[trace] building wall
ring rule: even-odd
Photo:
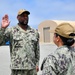
[[[48,43],[52,42],[53,36],[52,38],[53,34],[54,33],[50,33],[50,30],[54,30],[55,29],[57,25],[56,22],[50,20],[46,20],[46,21],[40,23],[38,27],[38,29],[40,36],[40,43]],[[47,33],[46,34],[46,32],[47,32]]]
[[[38,29],[40,36],[40,43],[53,43],[53,32],[52,32],[56,27],[58,25],[63,22],[67,22],[70,23],[75,29],[75,21],[63,21],[59,20],[61,21],[57,20],[48,20],[41,22],[38,27]]]
[[[56,20],[52,20],[57,23],[58,26],[59,24],[65,22],[70,23],[75,29],[75,21],[68,21]]]

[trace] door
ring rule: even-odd
[[[43,29],[44,41],[46,43],[50,43],[50,31],[49,33],[50,27],[47,27],[43,28]]]

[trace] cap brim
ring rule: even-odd
[[[31,13],[29,11],[25,11],[20,14],[20,15],[24,13],[25,13],[29,15]]]

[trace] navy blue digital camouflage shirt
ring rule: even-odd
[[[65,46],[62,46],[58,48],[57,49],[54,53],[47,56],[44,60],[43,66],[42,75],[75,75],[75,48],[68,47],[64,45]]]
[[[22,29],[18,24],[17,26],[9,28],[3,29],[5,28],[0,28],[0,45],[3,45],[7,42],[5,41],[10,41],[10,49],[11,63],[11,69],[34,69],[36,66],[37,65],[38,67],[39,63],[40,54],[39,45],[39,34],[37,30],[33,29],[29,26],[28,27],[26,31]]]

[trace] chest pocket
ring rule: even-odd
[[[12,38],[14,38],[12,40],[14,41],[12,41],[15,48],[22,48],[23,38],[22,40],[22,35],[21,34],[17,32],[18,33],[14,33]]]

